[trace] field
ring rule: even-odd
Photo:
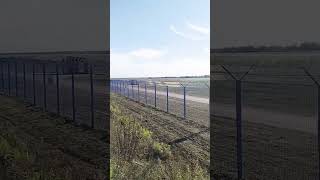
[[[213,140],[211,159],[214,162],[211,170],[212,174],[227,174],[232,177],[236,177],[237,168],[236,163],[236,105],[235,82],[232,78],[221,65],[222,65],[231,72],[239,79],[253,64],[254,66],[242,81],[241,95],[242,99],[242,113],[243,173],[245,179],[318,179],[318,161],[317,112],[317,94],[318,90],[311,78],[305,73],[304,68],[318,80],[320,75],[315,71],[320,64],[316,61],[320,57],[319,53],[301,54],[292,54],[278,53],[268,54],[264,53],[250,54],[243,53],[241,54],[216,54],[213,58],[211,66],[211,81],[214,85],[211,89],[212,96],[211,123],[212,123],[211,130]]]
[[[98,179],[103,180],[108,176],[107,168],[109,159],[108,157],[109,145],[106,143],[108,138],[105,131],[92,130],[81,126],[76,126],[66,119],[44,112],[40,109],[32,106],[18,99],[0,95],[0,178],[3,179],[15,179],[19,180],[28,179],[72,179],[77,180],[86,179]]]

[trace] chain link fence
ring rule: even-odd
[[[106,88],[108,77],[106,73],[106,58],[99,61],[89,63],[89,59],[85,59],[81,57],[70,56],[66,56],[58,60],[49,60],[26,58],[0,58],[0,92],[5,95],[21,98],[35,106],[42,108],[44,111],[51,112],[64,117],[68,120],[78,125],[84,126],[97,129],[107,130],[109,126],[107,121],[108,117],[108,99],[109,87]],[[103,58],[107,55],[101,55]]]
[[[216,177],[220,177],[224,175],[237,179],[319,179],[319,139],[320,87],[318,83],[320,76],[315,69],[309,68],[285,67],[267,66],[248,66],[216,65],[211,68],[211,80],[213,84],[211,91],[212,95],[211,124],[212,141],[211,152],[212,165],[211,173]]]
[[[170,79],[165,79],[150,80],[139,80],[135,79],[125,80],[123,79],[119,80],[111,80],[111,88],[112,92],[122,95],[130,99],[144,104],[175,116],[182,119],[194,121],[198,126],[209,127],[209,92],[210,86],[208,78],[204,78],[200,79],[196,78],[186,80]]]

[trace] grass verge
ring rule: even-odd
[[[111,179],[117,180],[120,179],[164,179],[185,180],[198,179],[196,180],[209,179],[209,174],[206,169],[202,168],[197,160],[195,160],[191,163],[189,158],[188,162],[176,153],[172,151],[170,145],[157,141],[150,130],[146,129],[131,116],[126,115],[119,106],[117,106],[111,99],[111,105],[110,109],[111,113],[111,164],[110,173]]]

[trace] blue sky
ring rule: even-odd
[[[210,0],[111,0],[110,38],[111,38],[111,78],[128,77],[146,77],[169,76],[200,75],[210,74],[210,55],[209,51],[210,45]]]

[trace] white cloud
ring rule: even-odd
[[[174,25],[170,25],[170,30],[176,34],[186,39],[195,40],[204,40],[208,39],[208,38],[210,34],[210,29],[206,27],[201,26],[193,24],[187,21],[186,24],[189,30],[194,31],[192,32],[187,33],[177,30],[177,29]]]
[[[194,40],[202,40],[205,38],[198,37],[193,35],[187,34],[177,30],[175,26],[173,25],[171,25],[170,28],[171,31],[180,36],[187,39]]]
[[[151,61],[147,59],[142,59],[136,56],[132,55],[133,51],[124,53],[120,52],[111,52],[111,69],[111,78],[115,78],[120,77],[124,78],[131,77],[148,77],[171,76],[199,75],[210,74],[210,57],[209,53],[204,53],[197,55],[192,56],[184,55],[177,55],[169,57],[166,56],[165,59],[160,58],[155,61]]]
[[[192,24],[189,22],[186,23],[189,28],[193,30],[203,34],[208,35],[210,34],[210,29],[205,27],[203,27],[196,25]]]
[[[129,54],[136,57],[146,59],[156,59],[162,57],[166,52],[162,50],[147,48],[141,48],[130,52]]]

